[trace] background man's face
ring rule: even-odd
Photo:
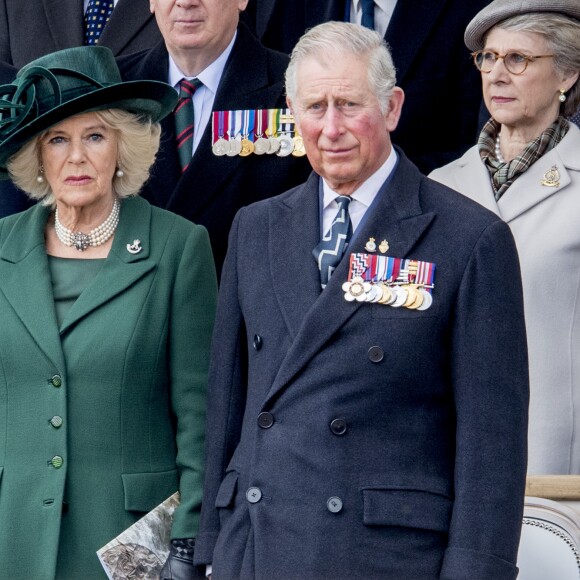
[[[238,23],[240,11],[245,9],[248,0],[150,0],[150,10],[155,15],[157,23],[167,45],[169,52],[180,51],[188,49],[202,49],[219,53],[226,47],[233,35]]]

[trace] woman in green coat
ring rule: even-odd
[[[14,580],[106,578],[95,552],[178,489],[182,500],[175,512],[171,532],[172,548],[162,577],[179,578],[176,567],[189,565],[201,501],[206,377],[216,295],[215,271],[206,230],[137,197],[157,151],[160,131],[158,121],[175,107],[176,93],[169,85],[152,81],[122,82],[111,52],[104,47],[80,47],[45,56],[22,68],[13,84],[0,87],[0,169],[40,203],[25,212],[0,220],[0,576]]]

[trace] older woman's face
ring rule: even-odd
[[[533,136],[537,136],[556,120],[559,112],[559,103],[560,88],[568,89],[573,83],[555,68],[553,58],[540,58],[528,64],[527,68],[522,74],[514,75],[506,69],[503,59],[498,59],[490,73],[482,73],[483,94],[486,106],[494,119],[500,123],[516,129],[520,129]],[[493,51],[501,55],[514,51],[525,55],[534,56],[551,54],[543,37],[535,33],[513,31],[493,28],[487,36],[484,50]]]
[[[113,188],[112,183],[117,164],[118,141],[116,132],[104,125],[94,113],[86,113],[68,119],[51,128],[40,139],[40,158],[44,168],[44,174],[53,192],[57,203],[73,207],[96,207],[109,204],[113,196]]]

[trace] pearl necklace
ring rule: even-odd
[[[500,147],[500,137],[498,133],[495,144],[495,156],[497,161],[502,164],[505,164],[506,162],[502,155]]]
[[[119,222],[120,205],[119,201],[115,198],[111,213],[103,223],[92,230],[87,234],[80,232],[74,232],[64,226],[60,221],[58,215],[58,207],[55,211],[55,231],[58,238],[63,244],[70,247],[73,246],[79,251],[83,251],[90,246],[96,247],[105,243],[114,233]]]

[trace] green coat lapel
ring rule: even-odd
[[[64,369],[64,361],[58,329],[44,239],[44,231],[49,212],[48,208],[38,205],[18,216],[0,249],[0,290],[3,294],[39,347],[58,369]],[[9,227],[5,223],[4,228]]]
[[[102,268],[91,284],[81,295],[68,312],[60,330],[62,334],[66,333],[74,324],[111,299],[121,293],[155,267],[155,262],[149,259],[150,253],[151,206],[141,198],[130,198],[122,201],[120,219],[111,250]],[[137,253],[131,253],[127,246],[138,240],[141,250]]]

